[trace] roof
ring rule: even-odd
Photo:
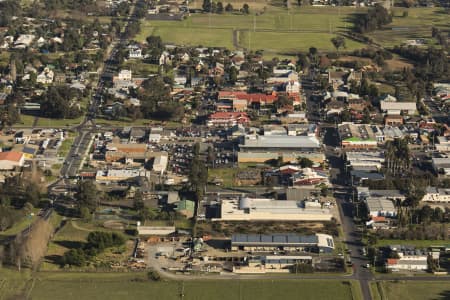
[[[254,139],[245,139],[244,144],[239,146],[245,148],[300,148],[320,148],[320,143],[316,137],[312,136],[274,136],[258,136]]]
[[[381,198],[369,198],[365,200],[367,201],[366,202],[370,212],[381,211],[395,211],[394,203],[390,200]]]
[[[385,111],[386,110],[416,110],[416,103],[414,102],[394,102],[386,101],[382,101],[380,102],[381,110]]]
[[[233,234],[232,237],[231,242],[237,244],[317,244],[318,240],[317,236],[313,235],[304,236],[293,234]]]
[[[18,162],[22,159],[23,153],[12,151],[8,151],[10,152],[0,152],[0,160],[5,160]]]

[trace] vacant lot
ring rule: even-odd
[[[177,282],[173,281],[156,283],[147,281],[142,273],[123,274],[105,273],[56,273],[39,273],[31,294],[32,299],[117,299],[162,299],[167,300],[180,299],[180,294],[184,295],[183,299],[190,300],[213,299],[218,300],[233,299],[300,299],[327,299],[335,300],[352,298],[352,285],[347,281],[304,280],[300,281],[296,280],[268,280],[250,281],[224,280],[216,281],[212,280],[200,281]],[[154,298],[150,295],[159,295]]]
[[[378,241],[377,246],[399,245],[406,245],[425,248],[428,247],[433,246],[448,245],[450,242],[449,240],[393,240],[383,239]]]
[[[379,294],[380,292],[384,294],[384,299],[394,299],[423,300],[427,300],[450,299],[450,285],[448,281],[435,281],[431,282],[409,281],[386,281],[379,284],[381,288],[376,289],[375,285],[372,285],[372,292],[375,292],[374,299],[381,299]]]

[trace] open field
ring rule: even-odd
[[[450,285],[448,281],[398,281],[384,281],[378,284],[378,289],[376,283],[372,283],[371,290],[374,300],[383,299],[394,299],[423,300],[427,300],[450,299]],[[380,294],[380,288],[383,294],[384,298]]]
[[[135,38],[139,41],[144,41],[146,37],[153,34],[161,36],[164,42],[194,46],[209,46],[226,47],[230,49],[239,48],[249,48],[253,50],[265,49],[272,56],[287,52],[304,51],[314,46],[324,51],[335,51],[330,39],[335,36],[337,31],[344,31],[352,27],[349,16],[356,12],[365,10],[348,7],[337,8],[331,7],[293,7],[289,12],[283,8],[267,6],[265,10],[259,8],[260,15],[243,15],[236,13],[214,14],[195,14],[183,21],[143,21],[141,28],[141,33]],[[347,50],[361,48],[363,45],[347,39]],[[252,3],[249,4],[252,11]]]
[[[23,218],[12,227],[4,231],[0,231],[0,239],[4,236],[14,236],[24,230],[28,227],[38,218],[37,214],[39,210],[38,208],[34,208],[33,211],[34,215],[32,216],[29,215],[22,217]]]
[[[80,124],[83,120],[85,116],[81,116],[81,117],[73,119],[56,119],[40,117],[39,118],[36,126],[39,127],[57,127],[72,126]]]
[[[435,26],[442,29],[448,28],[448,14],[446,14],[442,8],[412,8],[408,9],[402,8],[394,8],[393,11],[395,16],[392,23],[385,26],[385,29],[381,30],[377,30],[366,35],[370,37],[376,42],[386,47],[391,47],[395,45],[400,45],[408,39],[413,39],[420,38],[431,39],[431,28]],[[408,12],[408,17],[401,17],[404,11]]]
[[[20,297],[15,298],[24,292],[26,288],[27,282],[31,277],[31,271],[27,269],[24,269],[20,272],[10,269],[0,267],[0,300],[13,299],[20,299]]]
[[[38,278],[31,293],[32,299],[125,299],[144,299],[151,295],[158,295],[158,299],[170,300],[179,299],[182,291],[186,300],[193,299],[197,300],[206,299],[224,300],[229,299],[297,299],[301,294],[301,299],[351,299],[353,286],[349,281],[313,280],[263,280],[255,281],[219,280],[177,282],[173,281],[156,283],[147,281],[144,273],[57,273],[37,273]],[[355,292],[355,299],[359,299],[358,292]]]

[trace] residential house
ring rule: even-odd
[[[54,78],[54,72],[47,67],[38,75],[37,74],[36,82],[39,83],[46,84],[50,84],[53,82]]]
[[[433,168],[437,174],[438,173],[443,174],[447,176],[450,176],[450,158],[446,157],[433,157],[432,160],[432,164]]]

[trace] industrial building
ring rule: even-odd
[[[334,247],[334,241],[332,236],[325,234],[306,235],[288,234],[283,234],[234,234],[231,238],[231,250],[236,251],[240,250],[247,251],[263,252],[282,251],[287,251],[291,252],[300,251],[323,252],[328,253],[333,251]]]
[[[322,208],[320,203],[312,203],[316,205],[309,205],[309,202],[301,201],[278,200],[263,198],[254,198],[242,197],[238,199],[224,199],[221,203],[221,218],[217,220],[226,221],[272,221],[276,220],[283,221],[330,221],[332,218],[332,214],[328,208]]]

